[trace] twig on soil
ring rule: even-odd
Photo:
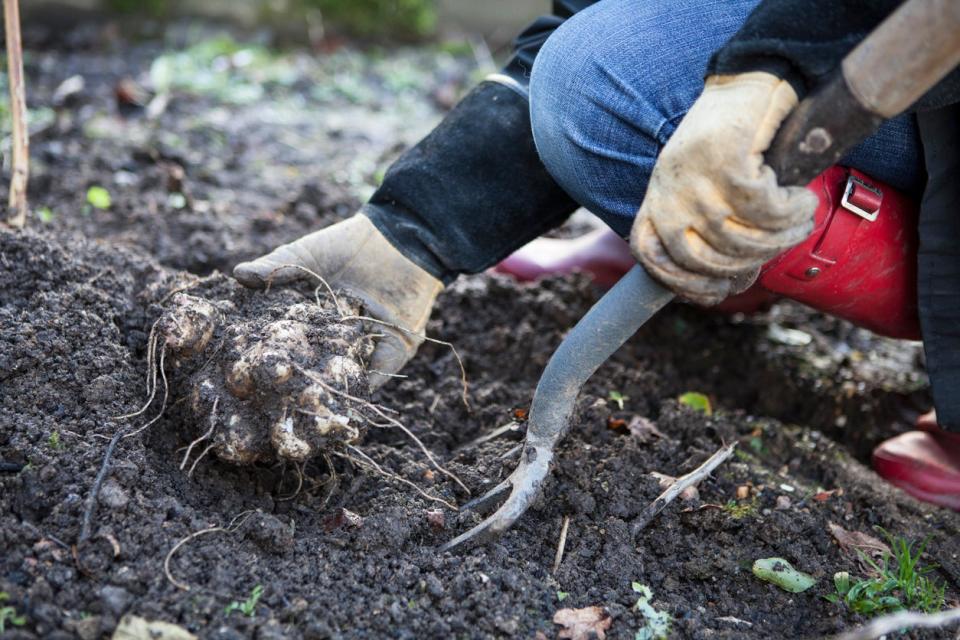
[[[361,405],[371,410],[394,426],[398,428],[418,446],[436,470],[453,480],[469,495],[470,491],[462,481],[457,476],[440,465],[426,446],[417,436],[398,420],[386,414],[383,409],[372,403],[339,390],[333,387],[303,368],[297,367],[300,371],[314,382],[320,385],[329,392]]]
[[[70,546],[55,536],[45,533],[36,526],[29,522],[23,520],[22,525],[25,527],[31,529],[38,537],[49,539],[57,545],[66,550],[70,550]]]
[[[519,454],[522,450],[524,445],[520,443],[510,449],[499,456],[500,459],[503,460],[509,459]]]
[[[428,499],[442,504],[455,511],[459,511],[457,506],[439,497],[430,494],[414,483],[407,479],[397,474],[384,469],[368,455],[357,447],[351,445],[347,445],[348,449],[362,458],[360,459],[354,457],[340,452],[333,451],[332,454],[343,458],[359,466],[366,466],[373,469],[378,473],[389,479],[395,480],[411,487],[424,497]]]
[[[857,629],[834,637],[833,640],[873,640],[882,636],[895,633],[900,630],[917,627],[926,628],[941,628],[960,621],[960,607],[931,614],[926,614],[910,611],[901,611],[880,617]]]
[[[422,339],[426,341],[448,347],[454,355],[460,369],[462,390],[461,394],[463,403],[468,410],[471,409],[468,398],[468,390],[469,388],[465,368],[462,360],[455,346],[450,342],[429,337],[422,333],[416,332],[393,323],[366,316],[355,315],[355,316],[343,316],[340,321],[352,321],[357,320],[370,322],[391,328]]]
[[[267,293],[272,285],[272,280],[275,273],[281,269],[292,268],[300,270],[317,279],[326,289],[333,301],[341,318],[345,315],[345,313],[338,298],[332,288],[324,278],[315,272],[304,266],[290,263],[280,265],[274,269],[267,275],[265,291]],[[316,299],[317,305],[322,307],[319,297],[319,293],[320,285],[315,289],[314,294]]]
[[[87,540],[90,534],[91,523],[95,509],[99,493],[110,466],[110,460],[117,445],[123,434],[124,430],[121,428],[116,431],[106,449],[101,465],[100,469],[96,477],[87,500],[82,521],[81,532],[76,545],[79,545]]]
[[[496,428],[491,431],[480,436],[458,447],[455,451],[460,452],[470,450],[506,434],[521,432],[520,423],[511,420],[510,422]]]
[[[558,570],[562,561],[565,549],[568,531],[570,520],[570,516],[564,516],[556,553],[552,572],[555,574]]]
[[[29,137],[25,93],[19,7],[18,0],[3,0],[8,69],[8,76],[12,122],[12,147],[11,180],[9,192],[9,216],[5,222],[12,228],[19,229],[25,225],[28,207],[27,198],[27,186],[29,174]]]
[[[368,373],[373,373],[385,377],[392,378],[405,379],[409,377],[408,375],[384,372],[379,370],[372,369],[368,369]]]
[[[644,510],[633,522],[631,526],[631,533],[634,537],[648,525],[652,519],[687,488],[698,484],[723,462],[732,455],[737,443],[735,442],[723,447],[711,456],[700,466],[691,472],[678,478],[648,506]]]
[[[218,526],[197,531],[189,535],[182,539],[174,545],[165,557],[163,565],[165,575],[170,582],[178,588],[188,592],[191,588],[188,584],[180,582],[174,578],[170,569],[170,563],[174,554],[183,546],[192,540],[202,535],[218,532],[233,533],[237,531],[255,511],[253,510],[247,510],[234,517],[226,527]]]
[[[211,411],[210,420],[210,426],[208,431],[190,443],[187,449],[180,466],[181,471],[185,468],[194,447],[202,441],[207,439],[212,436],[216,426],[216,417],[219,400],[218,396],[214,401]],[[191,467],[191,472],[192,474],[193,467]]]

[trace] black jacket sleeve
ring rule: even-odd
[[[532,138],[527,91],[533,61],[548,37],[569,17],[597,0],[554,0],[552,15],[539,18],[516,38],[514,54],[502,72],[479,85],[464,98],[427,137],[405,153],[387,170],[383,182],[362,210],[398,250],[446,284],[461,274],[480,272],[544,232],[561,224],[578,206],[551,177],[540,160]]]
[[[751,14],[741,29],[712,57],[707,70],[708,74],[728,74],[759,70],[768,71],[790,82],[801,97],[837,68],[848,52],[853,48],[901,4],[903,0],[764,0]],[[955,70],[918,101],[911,110],[926,110],[960,102],[960,70]]]

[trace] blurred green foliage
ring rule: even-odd
[[[433,34],[436,26],[436,0],[280,0],[238,0],[260,11],[261,15],[279,23],[301,21],[306,13],[318,11],[325,26],[331,30],[365,38],[400,38],[407,39],[422,38]],[[189,3],[179,0],[103,0],[107,9],[119,13],[140,15],[161,18],[182,13],[189,13]]]
[[[109,10],[121,13],[148,15],[158,17],[165,15],[170,8],[171,3],[167,0],[106,0],[105,4]]]
[[[259,45],[240,43],[228,35],[221,35],[198,42],[184,50],[165,53],[154,60],[150,70],[151,81],[157,91],[183,90],[192,93],[214,96],[228,103],[239,104],[250,104],[262,98],[266,84],[290,85],[297,79],[297,71],[288,59]]]
[[[335,28],[340,28],[355,35],[366,37],[391,36],[412,37],[422,37],[432,34],[436,25],[436,16],[434,0],[300,0],[306,7],[319,10],[325,22]]]

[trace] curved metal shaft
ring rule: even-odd
[[[531,408],[525,443],[517,469],[503,482],[483,496],[465,505],[463,509],[481,509],[493,503],[510,489],[510,496],[496,512],[477,526],[444,545],[441,550],[450,550],[466,542],[498,534],[511,526],[529,507],[539,495],[541,486],[549,472],[555,445],[568,431],[576,400],[583,385],[604,362],[654,314],[673,298],[674,294],[651,278],[640,265],[636,265],[598,301],[570,332],[550,359],[537,386]]]

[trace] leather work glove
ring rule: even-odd
[[[264,288],[269,280],[275,285],[310,278],[310,274],[289,264],[303,267],[323,277],[333,289],[341,288],[361,299],[371,317],[396,325],[417,334],[423,333],[436,297],[444,286],[440,281],[407,258],[387,240],[365,215],[356,214],[350,218],[277,248],[266,256],[236,266],[232,274],[243,285],[254,288]],[[378,324],[377,330],[387,336],[380,339],[371,357],[369,377],[372,388],[380,387],[388,378],[387,374],[397,373],[413,355],[424,340],[416,335]]]
[[[718,304],[729,295],[750,287],[763,263],[806,238],[813,228],[817,197],[804,187],[779,187],[774,171],[764,163],[764,155],[782,122],[799,101],[790,84],[767,72],[749,72],[744,74],[708,77],[702,92],[661,152],[650,179],[647,194],[631,229],[632,252],[651,274],[683,298],[704,305]]]

